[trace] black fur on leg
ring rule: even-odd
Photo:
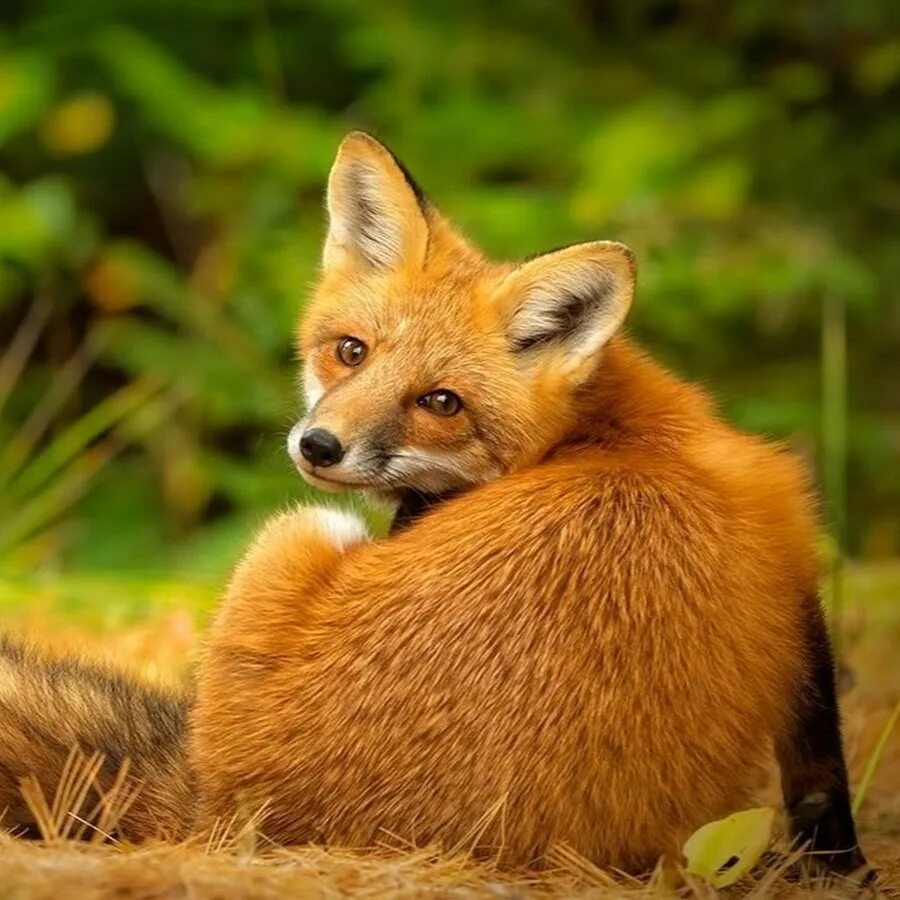
[[[805,638],[806,672],[793,700],[793,720],[790,732],[776,747],[781,772],[784,800],[792,836],[798,845],[807,845],[809,852],[808,864],[815,870],[847,875],[864,870],[873,875],[859,847],[851,807],[847,771],[842,746],[833,657],[825,620],[817,596],[812,596],[807,599]]]

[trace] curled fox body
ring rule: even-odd
[[[691,830],[750,801],[773,743],[778,750],[793,829],[844,868],[860,863],[849,807],[828,647],[816,597],[815,525],[805,479],[793,457],[720,422],[703,393],[666,373],[617,332],[631,303],[636,273],[631,252],[604,241],[571,246],[515,265],[489,262],[449,226],[387,150],[366,135],[353,134],[341,146],[329,180],[329,228],[321,279],[300,329],[309,413],[292,431],[288,446],[303,476],[321,488],[365,487],[399,499],[399,531],[387,540],[371,540],[354,517],[322,509],[299,509],[271,520],[240,564],[212,629],[199,679],[190,746],[201,788],[201,822],[268,804],[263,830],[276,841],[368,846],[389,836],[475,848],[513,865],[537,862],[554,842],[564,842],[598,864],[639,871],[676,847]]]
[[[448,224],[385,147],[357,132],[343,142],[328,181],[329,228],[321,276],[299,331],[308,411],[289,436],[289,451],[304,478],[324,490],[363,488],[398,502],[394,535],[372,540],[357,517],[328,508],[300,508],[267,522],[237,568],[206,642],[189,729],[189,753],[199,792],[196,826],[203,829],[243,811],[265,810],[260,829],[275,842],[369,846],[388,837],[470,848],[512,866],[538,863],[553,844],[564,842],[599,865],[639,871],[677,848],[691,830],[750,801],[775,746],[792,830],[841,871],[861,864],[849,803],[828,641],[818,604],[814,517],[805,478],[792,456],[721,422],[704,394],[664,371],[619,332],[633,297],[636,266],[627,248],[607,241],[574,245],[516,264],[490,262]]]

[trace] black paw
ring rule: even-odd
[[[792,834],[796,845],[807,847],[801,865],[805,874],[816,877],[835,875],[851,879],[862,886],[871,884],[875,880],[876,874],[859,848],[851,810],[844,794],[832,795],[825,792],[815,792],[807,795],[788,810]]]

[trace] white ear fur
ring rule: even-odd
[[[424,258],[428,228],[424,213],[424,199],[421,192],[387,148],[364,132],[352,132],[341,143],[329,177],[327,196],[329,228],[322,260],[327,267],[336,263],[348,254],[376,268],[391,268],[406,260],[416,263]]]
[[[511,350],[530,362],[546,353],[561,351],[572,367],[578,367],[602,348],[622,324],[632,301],[634,285],[633,253],[623,245],[612,242],[593,242],[569,247],[543,255],[522,265],[509,276],[513,293],[507,331]]]

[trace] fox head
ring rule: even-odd
[[[320,276],[301,323],[299,339],[307,413],[290,432],[287,448],[299,471],[314,486],[328,490],[364,488],[399,497],[408,492],[442,496],[486,481],[540,458],[566,435],[577,413],[574,395],[596,374],[604,346],[624,320],[632,300],[635,277],[633,254],[622,244],[604,241],[576,244],[516,263],[490,262],[447,223],[388,149],[366,133],[352,132],[341,143],[329,177],[327,195],[329,223]]]

